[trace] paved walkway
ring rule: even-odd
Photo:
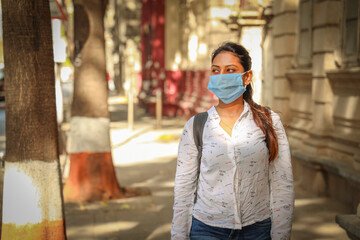
[[[131,131],[127,129],[126,118],[126,105],[118,102],[116,98],[112,98],[112,103],[110,107],[112,120],[111,129],[114,162],[118,179],[121,186],[144,188],[150,190],[151,195],[110,201],[84,204],[66,204],[65,208],[66,218],[67,235],[69,240],[91,239],[144,240],[161,240],[170,239],[172,212],[174,177],[176,168],[176,157],[178,143],[185,120],[181,119],[164,119],[162,129],[155,129],[155,119],[147,116],[143,110],[137,108],[135,119],[135,129]],[[348,239],[345,232],[334,221],[335,215],[341,213],[351,213],[347,207],[329,199],[316,197],[302,190],[296,186],[296,196],[295,221],[293,225],[293,234],[291,240],[320,239],[338,240]]]

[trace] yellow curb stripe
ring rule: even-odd
[[[64,222],[62,219],[57,221],[44,221],[40,223],[33,224],[29,223],[24,225],[19,225],[12,223],[7,223],[2,225],[2,230],[1,239],[6,240],[61,240],[65,239]]]

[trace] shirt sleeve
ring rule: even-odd
[[[274,161],[270,163],[269,168],[270,196],[270,203],[272,215],[272,223],[271,236],[273,240],[285,240],[290,239],[294,207],[294,192],[293,179],[290,150],[289,145],[285,131],[278,114],[272,112],[272,116],[273,126],[278,138],[278,155]]]
[[[198,152],[193,139],[193,117],[186,124],[183,130],[179,145],[174,191],[174,201],[173,210],[174,210],[172,223],[171,236],[171,240],[189,239],[195,195],[198,171],[199,166],[197,158]]]

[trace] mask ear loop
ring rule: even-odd
[[[242,73],[243,74],[241,75],[245,77],[245,73],[246,75],[251,69],[247,71]],[[249,84],[246,84],[245,87],[246,88]]]

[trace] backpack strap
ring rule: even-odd
[[[202,139],[204,127],[208,117],[208,112],[202,112],[195,115],[193,125],[193,131],[194,141],[198,151],[197,159],[198,159],[199,166],[200,166],[202,154]]]
[[[193,135],[195,144],[198,151],[197,158],[199,166],[198,165],[197,181],[199,180],[200,168],[202,153],[202,143],[203,145],[202,139],[205,123],[208,117],[208,113],[206,112],[202,112],[195,115],[193,125]],[[197,200],[197,193],[195,193],[194,202],[194,204]]]

